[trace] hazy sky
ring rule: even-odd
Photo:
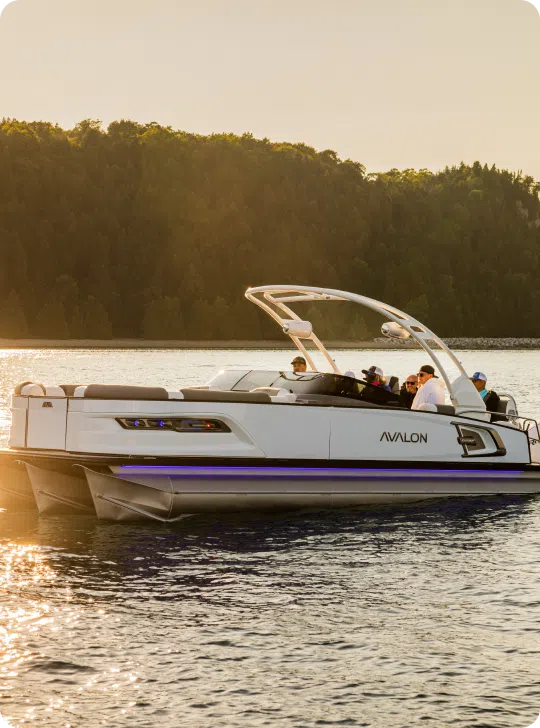
[[[28,120],[45,119],[70,127],[83,118],[152,120],[192,132],[247,131],[276,140],[303,141],[320,149],[329,148],[365,164],[369,171],[410,167],[439,169],[447,164],[478,160],[540,177],[540,17],[537,10],[525,0],[247,0],[17,0],[5,8],[0,19],[0,115]]]

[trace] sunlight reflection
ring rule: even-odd
[[[102,670],[95,670],[89,665],[73,666],[54,657],[54,645],[59,639],[55,634],[63,633],[63,641],[72,639],[73,631],[80,629],[80,621],[84,613],[74,596],[71,588],[63,588],[55,582],[58,575],[47,562],[47,552],[40,546],[6,542],[0,545],[0,700],[12,701],[10,713],[3,704],[7,719],[0,718],[0,728],[13,728],[42,720],[53,713],[56,717],[55,726],[71,726],[70,716],[76,708],[69,693],[57,694],[58,686],[51,686],[51,694],[21,700],[20,688],[24,679],[30,684],[49,669],[48,664],[74,681],[73,669],[81,675],[91,672],[78,687],[73,686],[72,690],[83,700],[88,700],[88,694],[106,696],[110,702],[103,714],[105,726],[109,724],[108,710],[124,715],[135,707],[134,694],[138,694],[140,678],[133,669],[132,661],[126,661],[122,667],[115,666]],[[98,608],[85,615],[105,624],[110,618],[109,610]],[[49,646],[45,652],[34,649],[39,636],[40,644]]]
[[[0,678],[11,678],[17,676],[22,665],[32,659],[31,652],[19,645],[23,631],[25,636],[52,622],[49,605],[46,601],[30,599],[26,591],[31,585],[55,579],[55,573],[46,563],[43,555],[37,546],[9,543],[0,545],[0,593],[2,597],[0,608]],[[11,688],[7,685],[0,684],[0,699]]]

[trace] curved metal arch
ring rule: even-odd
[[[323,301],[349,301],[363,306],[377,312],[403,327],[426,352],[441,373],[453,404],[457,404],[450,379],[436,354],[430,346],[429,341],[434,342],[446,354],[457,368],[461,375],[468,376],[461,363],[443,341],[432,331],[419,321],[398,309],[375,299],[340,290],[305,286],[262,286],[249,288],[245,293],[246,298],[260,307],[274,319],[282,328],[290,320],[301,320],[287,304],[298,302]],[[336,373],[341,373],[323,344],[313,332],[306,340],[311,340]],[[294,336],[289,335],[295,345],[302,353],[314,371],[318,370],[302,342]],[[276,308],[288,317],[284,320]]]

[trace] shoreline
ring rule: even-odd
[[[82,339],[58,340],[34,339],[0,339],[0,349],[103,349],[107,350],[168,349],[188,350],[193,349],[285,349],[296,350],[292,342],[283,339],[262,341],[242,340],[223,341],[151,340],[125,339],[96,340]],[[540,350],[540,339],[496,338],[462,338],[442,339],[453,350]],[[403,342],[387,339],[377,339],[365,341],[329,341],[326,345],[328,349],[359,350],[363,349],[382,350],[417,350],[422,348],[415,341]]]

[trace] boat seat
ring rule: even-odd
[[[29,381],[19,382],[14,388],[13,393],[14,396],[45,396],[45,386],[42,384]]]
[[[74,396],[75,388],[76,390],[79,386],[83,386],[85,385],[73,384],[62,384],[58,386],[64,391],[64,392],[67,397],[72,397]]]
[[[133,400],[169,400],[168,391],[161,387],[152,387],[125,385],[106,385],[92,384],[87,386],[84,392],[84,398],[99,399],[111,399],[122,400],[126,399]]]
[[[26,396],[41,397],[45,396],[45,386],[37,383],[26,382],[28,383],[23,383],[19,390],[14,392],[14,396]]]
[[[45,392],[47,397],[59,397],[63,398],[66,397],[64,390],[60,387],[56,385],[46,385]]]
[[[249,391],[253,393],[264,393],[268,394],[274,403],[292,403],[296,402],[297,396],[296,394],[290,392],[286,389],[277,387],[259,387]]]
[[[374,409],[384,407],[384,405],[376,404],[362,400],[351,398],[320,394],[299,394],[296,400],[298,404],[315,405],[319,406],[338,407],[365,408]]]
[[[390,389],[394,394],[399,394],[400,389],[399,386],[399,378],[396,376],[392,376],[388,377],[386,382]]]
[[[455,415],[455,407],[451,405],[447,405],[445,404],[443,405],[436,405],[437,411],[438,412],[442,414],[451,415],[451,416]]]
[[[442,415],[456,415],[456,409],[453,405],[449,404],[433,404],[430,402],[425,402],[418,407],[418,412],[437,412]]]
[[[422,403],[418,409],[418,411],[425,412],[438,413],[448,415],[455,415],[455,410],[454,406],[450,405],[442,404],[441,405],[430,403]]]
[[[216,390],[205,390],[184,388],[180,390],[184,397],[184,400],[191,401],[214,402],[240,402],[263,403],[271,403],[270,397],[267,393],[261,392],[226,391]]]
[[[501,394],[499,397],[498,405],[496,410],[494,410],[500,414],[491,414],[491,422],[495,423],[498,422],[512,423],[512,417],[515,417],[517,412],[517,406],[514,399],[511,395]]]

